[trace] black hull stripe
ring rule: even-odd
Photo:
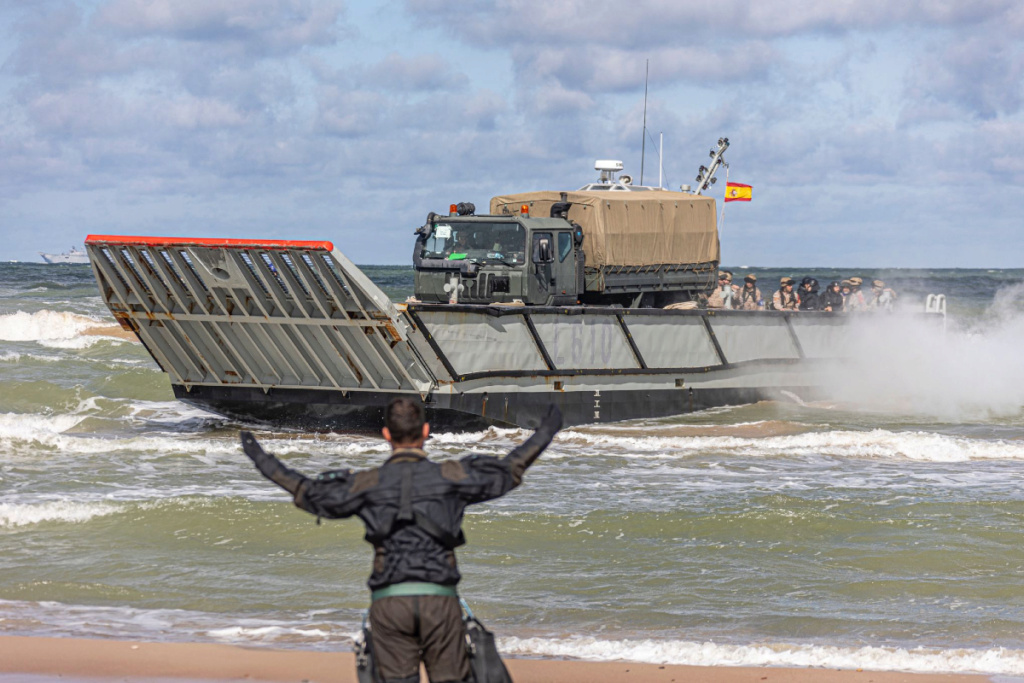
[[[710,389],[677,388],[630,390],[516,392],[486,392],[428,396],[425,404],[428,419],[436,431],[475,431],[490,425],[535,428],[551,403],[557,404],[563,412],[566,426],[678,415],[717,406],[745,404],[762,400],[779,398],[782,391],[792,392],[809,401],[820,393],[809,387],[792,386],[768,389],[751,387]],[[180,385],[174,385],[175,396],[180,400],[238,421],[260,423],[283,429],[378,433],[383,424],[384,408],[393,397],[406,394],[378,392],[344,392],[330,390],[272,389],[266,394],[259,388],[194,386],[190,392]],[[418,399],[418,394],[407,394]]]

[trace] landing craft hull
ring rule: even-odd
[[[785,396],[784,391],[807,400],[814,398],[820,393],[816,387],[795,387],[773,390],[747,388],[682,390],[677,389],[619,390],[584,392],[512,392],[483,395],[462,393],[454,401],[428,397],[426,416],[434,431],[472,431],[489,427],[535,426],[536,416],[544,414],[551,402],[559,405],[567,425],[674,416],[713,407],[744,404]],[[303,390],[278,390],[266,396],[253,394],[250,390],[207,387],[196,387],[190,392],[175,384],[175,396],[184,402],[238,421],[251,422],[287,429],[377,433],[383,424],[386,402],[379,399],[390,400],[394,395],[345,396],[338,392],[314,392]],[[408,394],[412,398],[419,398],[419,394]]]
[[[567,425],[670,416],[713,406],[751,402],[789,391],[807,399],[820,394],[823,374],[844,354],[844,315],[800,313],[599,308],[394,304],[331,243],[91,236],[85,241],[102,296],[117,320],[137,336],[170,379],[176,398],[232,418],[303,430],[379,430],[385,405],[396,395],[416,396],[425,402],[429,419],[442,429],[470,429],[489,424],[534,427],[551,402],[560,405]]]

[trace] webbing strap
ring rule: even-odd
[[[371,599],[375,601],[386,597],[436,595],[436,596],[457,597],[457,590],[452,586],[448,586],[426,582],[402,582],[372,591]]]
[[[396,520],[407,521],[412,521],[414,518],[412,507],[412,499],[413,471],[411,465],[405,464],[402,468],[401,486],[400,490],[399,509],[397,515]]]

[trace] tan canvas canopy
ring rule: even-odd
[[[566,200],[572,203],[568,218],[582,225],[585,235],[586,265],[591,267],[705,263],[721,260],[716,218],[716,204],[713,198],[677,192],[654,191],[585,191],[566,193]],[[533,217],[548,217],[553,204],[562,200],[560,192],[544,191],[494,197],[490,201],[491,214],[519,213],[522,205],[528,206]]]

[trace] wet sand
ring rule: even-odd
[[[41,683],[58,678],[65,683],[78,683],[102,681],[130,681],[141,683],[172,680],[202,682],[251,680],[304,683],[356,683],[353,654],[247,648],[218,644],[134,642],[40,637],[0,636],[0,683]],[[649,681],[655,683],[827,683],[980,683],[994,679],[983,675],[947,674],[921,674],[817,668],[702,667],[614,662],[592,662],[560,660],[510,659],[506,663],[516,683],[544,683]]]
[[[132,332],[126,330],[117,325],[105,325],[90,327],[80,333],[84,336],[106,336],[121,339],[127,341],[138,342],[138,337]]]

